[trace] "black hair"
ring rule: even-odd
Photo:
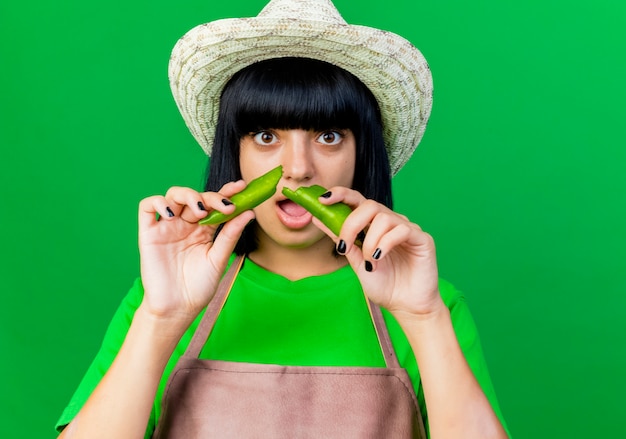
[[[255,63],[237,72],[228,82],[222,92],[213,148],[207,171],[205,191],[218,191],[225,183],[241,179],[239,161],[240,141],[245,135],[267,129],[303,129],[307,130],[350,129],[354,135],[356,144],[356,162],[352,188],[358,191],[366,197],[392,208],[391,176],[388,157],[383,138],[381,117],[377,101],[369,89],[354,75],[330,63],[306,58],[287,57],[271,59]],[[252,252],[257,246],[253,228],[249,224],[234,251],[239,254]]]

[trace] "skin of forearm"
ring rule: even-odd
[[[393,313],[402,327],[414,352],[418,364],[427,407],[431,439],[450,438],[478,438],[482,439],[497,438],[507,438],[506,433],[465,359],[456,337],[448,309],[442,301],[434,312],[424,315],[417,315],[409,313]]]
[[[143,438],[160,380],[165,367],[175,347],[188,325],[187,322],[173,321],[153,316],[140,306],[134,317],[124,342],[113,363],[80,412],[59,437],[66,439],[87,438],[91,439],[102,438]]]

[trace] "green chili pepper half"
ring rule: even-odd
[[[342,226],[347,217],[352,211],[350,207],[343,203],[338,203],[330,205],[323,205],[318,198],[328,190],[323,187],[318,185],[313,185],[308,187],[300,187],[294,191],[286,187],[283,188],[282,193],[288,198],[303,207],[322,222],[327,227],[338,237]]]
[[[283,173],[283,166],[278,166],[265,174],[249,182],[244,190],[232,196],[230,199],[235,206],[235,211],[227,215],[215,210],[198,222],[202,225],[217,225],[229,221],[244,211],[252,209],[268,199],[276,192],[277,185]]]

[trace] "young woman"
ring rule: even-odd
[[[429,71],[413,66],[380,83],[382,59],[398,59],[369,47],[367,56],[359,51],[354,29],[344,23],[330,2],[272,1],[256,19],[225,20],[193,30],[175,48],[170,76],[178,105],[192,132],[211,157],[205,192],[174,186],[163,196],[144,198],[139,207],[140,280],[131,290],[111,323],[101,350],[58,424],[62,437],[232,437],[450,437],[476,438],[507,437],[483,358],[474,325],[461,293],[438,278],[434,242],[420,227],[392,210],[391,177],[409,158],[423,132],[430,108]],[[230,198],[245,188],[246,183],[280,165],[283,171],[276,193],[267,201],[218,227],[197,224],[211,211],[234,212]],[[319,201],[324,204],[345,203],[353,209],[338,236],[281,193],[283,187],[294,189],[315,184],[329,188]],[[421,60],[421,54],[397,36],[403,65],[410,58]],[[372,46],[373,36],[392,38],[374,29],[358,37]],[[350,56],[368,68],[350,68]],[[195,79],[207,67],[203,81]]]

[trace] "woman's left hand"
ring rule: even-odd
[[[440,310],[443,304],[438,289],[438,273],[434,240],[416,224],[410,222],[408,218],[393,211],[380,203],[367,199],[357,191],[341,187],[333,187],[329,198],[320,198],[321,203],[330,204],[342,202],[350,206],[353,210],[344,223],[339,237],[335,237],[319,220],[315,219],[315,224],[324,230],[335,240],[338,250],[343,250],[341,240],[345,243],[345,255],[361,281],[364,291],[372,301],[394,313],[409,313],[415,315],[427,315]],[[361,248],[354,243],[362,231],[367,231]]]
[[[329,198],[320,200],[324,205],[342,201],[354,209],[342,226],[339,237],[335,237],[315,219],[315,223],[335,240],[337,247],[346,246],[345,255],[358,276],[365,293],[373,302],[390,311],[404,330],[420,370],[420,377],[428,412],[431,437],[462,437],[466,438],[507,437],[506,433],[465,358],[453,327],[451,316],[441,297],[438,287],[438,275],[434,239],[405,217],[372,200],[367,200],[356,191],[339,187],[333,187]],[[361,248],[354,243],[362,230],[366,232]]]

